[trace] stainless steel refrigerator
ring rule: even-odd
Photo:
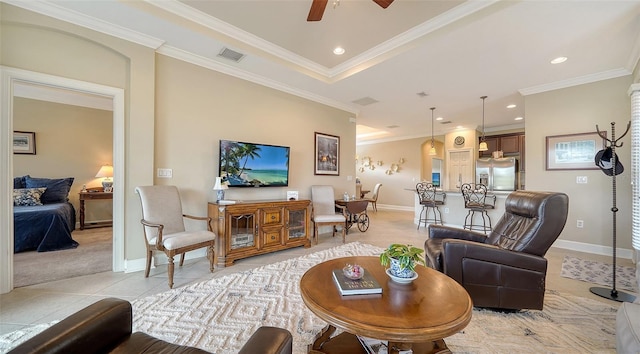
[[[491,158],[481,158],[476,161],[476,183],[480,183],[486,185],[488,190],[495,191],[513,191],[517,189],[517,165],[518,163],[516,157],[508,157],[504,158],[499,158],[495,159]]]

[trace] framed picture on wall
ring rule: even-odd
[[[29,154],[36,155],[36,147],[35,132],[13,131],[13,154]]]
[[[315,175],[332,175],[339,176],[339,163],[340,141],[340,137],[322,133],[315,132]]]
[[[591,132],[587,133],[582,133],[566,135],[546,136],[546,170],[596,170],[600,168],[595,165],[595,156],[597,152],[605,147],[605,140],[596,132]]]

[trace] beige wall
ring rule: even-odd
[[[364,172],[357,171],[357,175],[360,179],[364,190],[372,191],[375,184],[382,183],[377,204],[393,208],[412,210],[414,201],[414,192],[416,183],[421,180],[421,174],[423,161],[421,154],[422,146],[429,140],[428,144],[430,148],[430,137],[412,139],[374,144],[366,144],[357,146],[357,154],[359,158],[370,157],[376,169],[372,170],[365,167]],[[384,173],[395,163],[400,166],[396,173],[388,174]],[[356,161],[357,167],[361,167],[361,161]],[[400,158],[404,158],[404,163],[399,163]],[[377,161],[382,161],[382,166],[378,165]],[[370,193],[367,197],[371,197]]]
[[[1,3],[0,14],[2,22],[0,43],[1,47],[0,63],[5,66],[74,79],[124,89],[125,93],[125,123],[126,131],[123,148],[126,156],[124,178],[120,185],[125,191],[124,209],[125,213],[124,228],[125,258],[130,260],[144,258],[144,245],[140,235],[141,231],[139,221],[141,217],[139,201],[134,192],[135,185],[153,184],[155,54],[152,48],[145,47],[76,26]],[[1,239],[7,239],[9,235],[0,235]]]
[[[331,184],[341,196],[343,189],[355,194],[355,168],[352,158],[355,154],[355,124],[348,122],[352,114],[159,55],[152,49],[108,36],[1,3],[0,7],[2,19],[0,64],[7,66],[125,89],[125,181],[119,185],[124,189],[125,260],[139,260],[145,257],[139,221],[141,217],[139,200],[134,191],[135,185],[174,184],[184,191],[183,198],[185,212],[202,215],[206,213],[206,202],[216,200],[211,189],[217,172],[218,144],[220,138],[291,146],[290,188],[266,188],[227,191],[227,198],[246,199],[284,198],[287,190],[299,190],[301,198],[309,198],[312,184]],[[340,176],[315,176],[313,163],[315,131],[340,136]],[[173,168],[173,179],[154,179],[156,168]]]
[[[628,76],[580,86],[533,95],[525,97],[526,117],[526,185],[528,190],[541,190],[562,191],[569,195],[570,204],[568,221],[560,238],[565,240],[612,247],[612,179],[599,170],[545,171],[545,136],[592,132],[596,131],[596,124],[611,137],[611,122],[616,122],[616,136],[622,135],[630,118],[630,98],[627,93],[632,81]],[[631,249],[631,168],[630,159],[631,137],[628,133],[621,141],[624,145],[616,151],[626,171],[616,177],[617,187],[617,247]],[[587,176],[588,184],[576,184],[576,176]],[[576,228],[577,219],[584,220],[584,228]]]
[[[310,186],[316,184],[333,185],[337,197],[346,191],[351,194],[355,193],[355,167],[353,163],[355,152],[355,124],[349,122],[350,113],[346,112],[164,56],[157,55],[156,127],[155,168],[173,168],[173,179],[156,178],[155,184],[174,184],[181,187],[183,200],[190,212],[206,215],[206,203],[216,199],[213,187],[215,178],[218,174],[219,139],[290,146],[290,166],[289,187],[245,188],[230,188],[225,195],[226,199],[254,200],[265,199],[285,199],[287,190],[298,190],[300,198],[310,198]],[[340,176],[326,176],[314,175],[314,132],[340,136]]]
[[[79,209],[78,194],[84,184],[88,187],[101,187],[101,178],[94,178],[102,164],[112,164],[113,141],[112,112],[108,111],[16,97],[14,101],[14,130],[36,132],[36,155],[13,154],[13,176],[29,175],[33,177],[56,178],[75,177],[70,191],[69,198],[78,213]],[[86,222],[112,220],[112,202],[105,200],[90,201],[86,209]]]

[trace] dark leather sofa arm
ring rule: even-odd
[[[292,354],[292,335],[288,330],[275,327],[262,326],[256,331],[245,344],[239,352],[239,354]]]
[[[12,349],[9,354],[46,354],[129,353],[134,354],[149,353],[194,354],[207,352],[197,348],[172,344],[141,332],[132,333],[132,305],[127,301],[115,298],[108,298],[99,301],[77,312]],[[292,354],[292,335],[288,330],[280,328],[263,326],[258,329],[240,351],[241,354]]]
[[[453,278],[462,280],[463,266],[463,259],[471,259],[477,261],[518,269],[544,274],[546,273],[547,265],[547,261],[544,257],[502,249],[497,246],[462,240],[448,239],[443,241],[443,258],[446,274]]]
[[[8,352],[14,354],[30,353],[35,354],[43,353],[52,354],[58,353],[62,354],[95,352],[108,353],[129,337],[131,333],[132,323],[132,310],[129,302],[114,298],[108,298],[99,301],[73,314],[47,329]]]
[[[485,234],[479,232],[462,229],[448,226],[431,224],[428,227],[429,238],[436,239],[446,239],[444,238],[465,240],[477,242],[484,243],[487,237]]]

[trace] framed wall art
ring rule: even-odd
[[[605,147],[605,140],[596,132],[551,136],[546,136],[546,170],[595,170],[599,169],[595,164],[595,156],[597,152]]]
[[[340,150],[340,137],[321,133],[315,132],[315,175],[332,175],[339,176]]]
[[[27,154],[36,155],[36,147],[35,132],[13,131],[13,154]]]

